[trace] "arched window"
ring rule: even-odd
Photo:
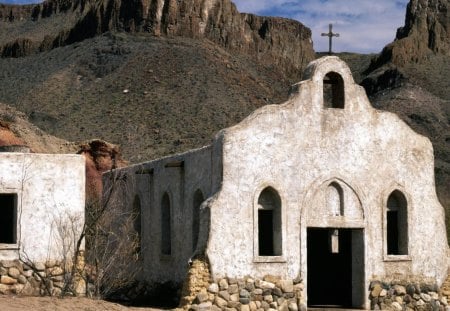
[[[141,203],[139,195],[135,195],[133,202],[133,227],[136,234],[136,246],[135,250],[137,254],[140,254],[141,248]]]
[[[327,198],[326,198],[330,213],[334,216],[344,216],[344,193],[342,187],[337,183],[335,182],[331,182],[327,188]]]
[[[171,209],[169,195],[166,193],[164,193],[161,203],[161,253],[165,255],[171,255]]]
[[[281,200],[276,190],[270,187],[266,187],[261,193],[258,199],[258,252],[259,256],[282,256],[282,241]]]
[[[407,202],[403,193],[395,189],[390,195],[387,202],[386,224],[387,248],[387,255],[408,255],[408,232],[407,209]]]
[[[204,200],[203,193],[199,190],[197,190],[194,195],[193,202],[193,211],[192,218],[193,216],[192,231],[192,248],[194,251],[197,245],[199,233],[199,218],[200,206]]]
[[[323,98],[324,108],[335,108],[344,109],[345,105],[344,82],[342,76],[335,72],[330,72],[324,77],[323,84]]]

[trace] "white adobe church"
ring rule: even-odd
[[[424,304],[445,304],[436,291],[447,276],[448,250],[443,209],[438,200],[435,189],[433,148],[429,139],[416,133],[395,114],[374,109],[370,104],[363,88],[355,83],[346,64],[337,57],[329,56],[314,61],[307,67],[304,80],[294,86],[291,97],[286,103],[262,107],[238,124],[219,132],[210,146],[114,171],[130,176],[125,206],[140,210],[141,263],[143,270],[140,280],[154,286],[169,282],[181,285],[184,281],[184,307],[220,309],[227,307],[243,310],[274,308],[303,309],[308,306],[328,305],[372,309],[415,307]],[[195,260],[200,260],[207,269],[207,278],[195,286],[192,278]],[[418,291],[414,284],[422,284]]]

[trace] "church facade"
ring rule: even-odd
[[[328,56],[314,61],[307,67],[304,80],[293,86],[291,97],[286,103],[262,107],[238,124],[218,133],[210,146],[180,154],[132,166],[113,172],[130,176],[124,207],[140,211],[140,261],[142,268],[141,281],[154,285],[170,282],[183,286],[181,305],[187,308],[234,308],[239,310],[286,309],[292,310],[324,305],[374,309],[415,308],[423,304],[446,304],[437,290],[447,276],[448,254],[444,210],[438,200],[435,189],[433,147],[428,139],[416,133],[394,114],[374,109],[368,100],[364,90],[354,82],[348,66],[337,57]]]

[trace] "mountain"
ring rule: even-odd
[[[275,65],[293,74],[314,58],[310,29],[295,21],[281,18],[263,17],[250,14],[240,14],[230,0],[121,0],[50,0],[37,5],[25,6],[14,6],[4,5],[0,6],[0,18],[11,24],[19,23],[20,27],[13,25],[7,26],[13,33],[6,33],[0,40],[3,57],[11,56],[16,57],[44,51],[81,41],[109,31],[144,32],[159,36],[177,36],[193,38],[206,38],[226,49],[254,57],[262,64]],[[17,37],[11,41],[10,37]]]
[[[373,58],[365,72],[361,83],[365,88],[376,108],[388,110],[396,113],[416,131],[430,138],[434,146],[436,183],[439,199],[446,209],[447,223],[450,223],[450,80],[450,0],[410,0],[407,9],[404,26],[398,29],[395,41],[387,45],[380,54]]]
[[[2,54],[0,61],[0,99],[26,113],[32,122],[47,132],[71,141],[83,140],[87,137],[100,138],[121,145],[125,158],[135,162],[208,144],[214,133],[241,120],[256,108],[269,103],[281,102],[287,98],[290,85],[300,79],[303,67],[314,58],[310,30],[298,22],[281,18],[262,17],[239,13],[229,0],[143,1],[125,1],[51,0],[35,6],[0,6],[0,43]]]

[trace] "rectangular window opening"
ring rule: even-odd
[[[0,244],[17,244],[16,228],[17,229],[17,194],[0,194],[0,211],[1,215],[0,220]]]
[[[259,241],[259,256],[275,256],[274,246],[274,242],[273,219],[273,210],[258,210],[258,227],[259,237],[258,235]]]
[[[387,251],[388,255],[398,255],[400,254],[399,247],[399,241],[398,220],[398,211],[388,211],[387,214]]]
[[[324,108],[335,108],[344,109],[345,104],[344,83],[342,77],[338,74],[334,72],[329,72],[325,77],[323,81],[323,98]]]

